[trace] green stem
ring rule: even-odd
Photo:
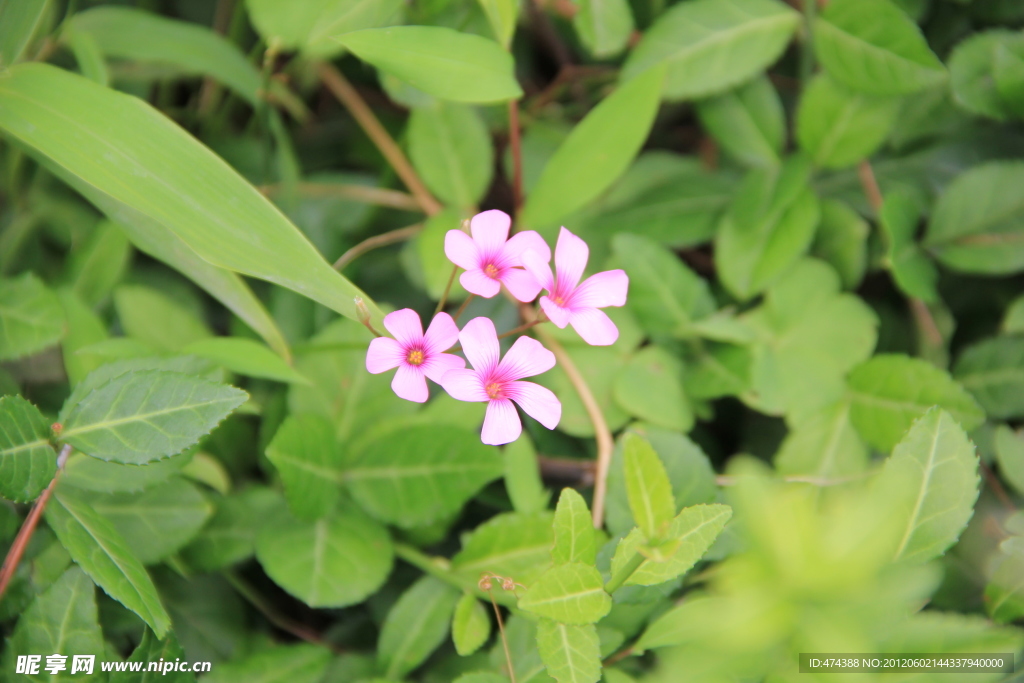
[[[805,27],[804,40],[801,51],[800,58],[800,71],[802,83],[806,84],[811,77],[815,64],[815,58],[813,44],[813,26],[816,19],[817,9],[817,0],[803,0],[803,10]]]
[[[443,310],[445,306],[459,268],[457,265],[453,267],[449,280],[443,293],[435,310],[435,316]]]
[[[474,294],[470,293],[460,306],[453,318],[456,323],[470,302],[475,296]]]
[[[446,558],[432,557],[412,546],[397,541],[394,545],[395,554],[402,560],[428,574],[465,592],[470,593],[483,600],[491,600],[491,595],[479,588],[477,583],[455,574],[450,570],[450,563]],[[494,600],[506,607],[513,608],[517,605],[517,599],[514,594],[503,591],[493,596]]]
[[[646,558],[639,553],[634,553],[633,557],[620,570],[614,574],[605,586],[605,591],[610,594],[622,587],[634,572],[642,565]]]

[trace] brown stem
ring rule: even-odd
[[[502,339],[520,333],[533,327],[543,322],[547,322],[547,318],[540,317],[530,322],[525,323],[507,332],[498,335],[498,339]]]
[[[459,268],[456,264],[453,268],[447,284],[435,310],[435,315],[441,312],[445,306]]]
[[[877,215],[880,213],[883,202],[883,196],[872,168],[869,161],[865,158],[858,166],[858,176],[862,185],[863,190],[870,206]]]
[[[233,572],[225,571],[223,575],[236,591],[271,623],[278,628],[304,641],[328,648],[337,653],[342,650],[324,639],[319,633],[292,619],[278,612],[251,586]]]
[[[457,322],[461,315],[464,311],[470,302],[475,296],[473,293],[470,293],[460,306],[457,311],[453,317],[453,320]]]
[[[421,211],[421,207],[418,201],[412,196],[402,191],[355,184],[320,183],[312,182],[300,182],[288,188],[303,196],[313,198],[342,198],[412,212]],[[260,192],[267,196],[271,196],[285,189],[281,184],[263,185],[259,188]]]
[[[317,66],[320,78],[335,97],[344,105],[375,144],[416,199],[423,211],[432,216],[442,210],[441,204],[431,195],[402,151],[379,121],[365,101],[338,69],[328,63],[322,63]]]
[[[340,271],[347,265],[360,256],[375,249],[409,239],[418,234],[423,228],[422,223],[394,230],[371,237],[354,246],[342,254],[333,265],[334,269]]]
[[[922,300],[912,296],[909,300],[911,311],[918,329],[925,337],[925,341],[932,347],[940,347],[943,343],[943,336],[933,316],[926,303]]]
[[[499,632],[503,647],[508,669],[509,676],[512,683],[516,683],[515,671],[512,660],[503,620],[499,607],[493,595],[492,591],[488,590],[488,594],[491,601],[499,628]]]
[[[514,215],[518,216],[523,203],[522,166],[522,157],[519,114],[519,101],[514,99],[509,101],[509,140],[513,169],[513,180],[512,184],[514,207]]]
[[[1009,512],[1016,512],[1017,508],[1000,481],[989,466],[979,460],[980,469],[985,479],[986,483],[996,497]]]

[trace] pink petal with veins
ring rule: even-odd
[[[540,342],[532,338],[524,336],[518,338],[498,365],[495,374],[502,381],[512,381],[537,375],[547,371],[554,367],[556,363],[555,355],[543,346]]]
[[[488,405],[481,435],[482,442],[489,445],[502,445],[514,441],[520,436],[522,429],[521,421],[511,400],[506,399],[490,400]]]
[[[584,341],[593,346],[607,346],[612,344],[618,339],[619,333],[615,324],[604,312],[594,308],[581,308],[572,310],[570,317],[570,322],[575,330]]]
[[[468,369],[454,369],[446,372],[442,377],[440,383],[447,393],[457,400],[472,402],[488,401],[489,397],[485,391],[479,376],[476,371]]]
[[[451,354],[440,353],[429,356],[425,362],[420,366],[427,377],[433,381],[443,386],[442,379],[447,372],[451,370],[460,370],[465,368],[465,360],[458,356]]]
[[[533,275],[525,270],[518,268],[508,268],[501,275],[501,281],[513,296],[519,301],[526,303],[532,302],[537,296],[542,288],[540,284]]]
[[[515,266],[522,265],[521,255],[529,250],[534,252],[547,263],[551,260],[550,248],[537,231],[527,230],[514,235],[504,244],[504,254]]]
[[[562,408],[558,399],[549,389],[532,382],[517,381],[509,384],[506,389],[508,396],[528,414],[550,430],[555,428],[560,420]]]
[[[477,317],[466,324],[459,336],[464,353],[474,369],[483,376],[489,374],[498,364],[500,357],[500,348],[494,324],[489,318]]]
[[[521,259],[524,267],[542,287],[550,292],[554,287],[553,283],[554,279],[549,263],[549,259],[544,259],[542,255],[531,249],[522,252]]]
[[[445,253],[448,259],[461,268],[468,270],[477,269],[481,267],[480,261],[481,257],[477,244],[466,234],[460,230],[454,229],[447,232],[445,238]]]
[[[540,304],[542,309],[552,323],[563,330],[569,323],[571,312],[567,309],[554,303],[547,295],[540,298]]]
[[[422,403],[427,400],[429,393],[423,371],[418,367],[404,364],[399,366],[390,386],[399,397],[410,401]]]
[[[378,374],[397,367],[405,362],[405,352],[400,344],[393,339],[386,337],[379,337],[371,340],[366,357],[366,370],[373,374]]]
[[[589,249],[585,242],[563,227],[560,232],[556,246],[555,259],[557,274],[557,286],[559,290],[563,290],[567,293],[572,291],[579,282],[585,269],[589,256]]]
[[[395,338],[400,345],[405,349],[421,344],[423,336],[422,325],[418,314],[411,309],[406,308],[395,311],[385,316],[383,323],[385,327]]]
[[[474,270],[468,270],[460,275],[460,282],[467,291],[485,298],[491,298],[500,292],[500,282],[485,275],[483,271],[479,269]]]
[[[628,286],[628,277],[623,270],[612,270],[598,273],[588,278],[579,285],[572,296],[570,303],[573,308],[601,308],[611,306],[623,306],[626,301]]]
[[[444,311],[435,315],[423,338],[424,349],[428,354],[443,352],[455,345],[458,340],[459,330],[451,316]]]
[[[478,246],[483,255],[496,255],[500,250],[507,240],[511,222],[510,217],[502,211],[496,210],[490,210],[475,215],[471,220],[470,227],[473,240]]]

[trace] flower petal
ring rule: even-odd
[[[569,324],[570,314],[569,310],[556,304],[548,297],[545,296],[540,298],[540,304],[542,309],[550,321],[558,327],[563,329]]]
[[[628,277],[623,270],[612,270],[598,273],[584,280],[575,291],[571,298],[570,303],[571,307],[594,308],[601,308],[609,306],[623,306],[626,301],[628,286]]]
[[[490,400],[488,405],[481,435],[482,443],[490,445],[502,445],[514,441],[520,436],[522,429],[521,421],[512,402],[507,399]]]
[[[479,376],[474,370],[464,369],[452,369],[443,374],[439,383],[447,393],[457,400],[472,402],[485,401],[489,400]]]
[[[490,374],[498,365],[500,358],[500,348],[494,324],[490,319],[483,317],[477,317],[467,323],[459,335],[464,353],[475,370],[482,376]]]
[[[485,275],[482,270],[475,269],[473,270],[468,270],[460,275],[460,282],[465,289],[470,292],[484,298],[491,298],[497,294],[500,290],[500,282]]]
[[[521,254],[521,260],[525,269],[539,282],[542,287],[550,292],[554,289],[552,272],[549,262],[550,258],[544,259],[543,255],[529,248]]]
[[[477,244],[482,255],[496,257],[500,252],[507,239],[511,223],[510,216],[499,210],[490,210],[477,214],[472,218],[470,227],[473,239]]]
[[[465,368],[466,363],[464,359],[458,356],[451,354],[439,353],[428,356],[427,360],[420,366],[426,376],[436,383],[442,384],[441,379],[448,371],[456,369],[460,370]]]
[[[545,387],[532,382],[515,381],[506,386],[507,395],[514,401],[528,414],[550,430],[557,426],[561,418],[562,406],[555,394]]]
[[[405,361],[405,352],[400,344],[394,339],[387,337],[378,337],[371,341],[367,351],[366,366],[367,371],[373,374],[378,374],[397,367]]]
[[[518,300],[525,303],[532,302],[537,296],[543,287],[532,274],[527,271],[520,268],[508,268],[503,271],[500,277],[501,282],[506,286],[511,294]]]
[[[427,355],[442,352],[452,347],[458,340],[459,330],[451,316],[443,311],[434,316],[424,336],[423,343]]]
[[[619,332],[613,321],[603,312],[595,308],[573,309],[570,316],[570,323],[583,340],[593,346],[607,346],[613,344],[618,338]]]
[[[413,366],[403,364],[398,368],[391,385],[395,393],[401,398],[411,401],[421,403],[426,402],[429,394],[425,377],[422,370]]]
[[[395,311],[385,316],[383,322],[385,327],[395,338],[404,350],[422,345],[423,331],[419,315],[411,309],[406,308]]]
[[[551,259],[551,251],[544,239],[536,231],[528,230],[514,234],[505,244],[503,250],[503,258],[509,261],[508,266],[522,266],[521,255],[528,250],[535,251],[547,264]]]
[[[522,336],[514,343],[498,366],[496,375],[502,381],[509,381],[537,375],[553,368],[556,363],[555,355],[543,346],[540,342],[530,337]]]
[[[447,232],[445,238],[445,253],[448,259],[461,268],[469,270],[480,268],[480,253],[477,245],[470,236],[460,230],[454,229]]]
[[[589,256],[589,248],[583,240],[562,227],[556,244],[555,259],[557,275],[557,285],[560,291],[567,293],[571,292],[579,282],[585,269]]]

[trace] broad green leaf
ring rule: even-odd
[[[880,354],[851,370],[848,381],[851,403],[851,419],[861,436],[871,445],[884,452],[894,448],[914,422],[933,406],[941,407],[968,432],[983,424],[985,414],[972,396],[946,372],[923,360],[896,354]]]
[[[422,663],[445,639],[448,634],[449,625],[459,594],[456,589],[434,577],[425,576],[404,592],[388,613],[381,628],[378,644],[378,662],[387,678],[397,680],[403,678]]]
[[[390,573],[393,562],[393,548],[387,531],[375,521],[355,512],[338,512],[332,516],[311,522],[298,520],[287,514],[279,514],[268,520],[259,533],[256,545],[257,558],[270,578],[285,590],[312,607],[343,607],[361,602],[379,589]]]
[[[494,162],[492,143],[486,126],[478,113],[472,107],[453,103],[437,102],[434,106],[414,108],[409,119],[408,142],[411,161],[430,191],[445,204],[465,209],[473,208],[481,199],[491,183]]]
[[[716,262],[722,283],[736,297],[744,301],[759,293],[791,267],[810,246],[820,217],[819,201],[809,186],[810,165],[805,158],[797,156],[788,158],[779,168],[752,170],[735,193],[730,210],[722,222],[716,240]]]
[[[70,289],[62,289],[57,292],[64,314],[67,331],[61,343],[61,349],[66,373],[72,386],[80,382],[91,372],[100,366],[103,361],[95,355],[88,353],[78,353],[83,349],[108,340],[106,323]]]
[[[910,297],[918,298],[927,303],[935,303],[939,297],[936,287],[938,276],[937,268],[918,245],[915,239],[923,208],[919,199],[909,192],[898,190],[886,195],[879,216],[882,232],[887,242],[886,256],[892,276],[900,290]]]
[[[507,683],[508,679],[505,675],[484,671],[472,672],[464,674],[455,680],[454,683]]]
[[[322,416],[309,414],[297,414],[288,416],[278,430],[266,450],[267,457],[275,466],[283,481],[287,500],[292,513],[300,519],[314,520],[329,514],[337,501],[341,485],[343,457],[336,441],[331,423]]]
[[[989,582],[985,588],[984,595],[986,612],[999,624],[1007,624],[1024,616],[1024,554],[1022,551],[1019,536],[1012,536],[1002,543]]]
[[[109,87],[110,83],[110,74],[105,60],[98,43],[94,36],[87,33],[72,31],[68,31],[61,36],[66,39],[69,47],[74,56],[82,75],[101,85]]]
[[[783,3],[772,0],[697,0],[674,6],[660,17],[657,22],[644,33],[644,37],[632,52],[623,69],[623,79],[631,79],[660,63],[668,64],[664,95],[667,99],[676,100],[714,95],[729,89],[753,77],[771,64],[781,55],[799,24],[799,15]]]
[[[131,257],[131,247],[126,236],[118,225],[108,220],[102,220],[97,225],[92,235],[81,249],[72,252],[68,267],[73,290],[83,301],[91,306],[96,306],[104,300],[121,280],[129,264]]]
[[[459,102],[492,103],[520,98],[523,93],[515,78],[513,58],[495,42],[482,37],[437,26],[397,26],[388,28],[360,30],[336,36],[336,40],[358,57],[384,72],[396,77],[425,92],[441,99]]]
[[[647,139],[659,107],[664,70],[658,66],[638,78],[621,86],[603,100],[576,126],[547,163],[536,185],[530,192],[520,219],[523,225],[542,230],[554,228],[562,218],[584,206],[599,195],[626,171]]]
[[[209,432],[227,415],[246,400],[248,394],[235,388],[182,374],[157,370],[148,370],[120,375],[101,385],[79,402],[66,405],[61,415],[63,430],[61,438],[79,450],[99,459],[139,465],[175,454],[192,445]]]
[[[916,421],[895,448],[875,483],[881,495],[900,496],[901,508],[890,521],[901,529],[901,536],[894,553],[894,558],[923,563],[940,555],[956,541],[972,516],[979,489],[978,461],[973,444],[951,415],[940,408],[932,408]]]
[[[971,169],[958,176],[944,191],[934,209],[923,244],[946,266],[960,271],[995,275],[1014,273],[1024,268],[1024,197],[1016,190],[1024,184],[1024,162],[991,162]]]
[[[854,428],[850,418],[851,407],[849,402],[843,401],[825,407],[805,419],[793,428],[782,443],[774,459],[775,466],[780,474],[809,476],[827,479],[840,478],[861,473],[867,468],[869,454],[867,447]]]
[[[64,322],[60,299],[50,290],[30,271],[16,278],[0,280],[0,360],[9,360],[32,354],[58,342],[64,334]]]
[[[994,53],[993,66],[993,76],[995,80],[997,89],[1007,109],[1018,118],[1024,118],[1024,43],[1018,34],[997,46]]]
[[[696,111],[703,126],[728,153],[746,166],[774,166],[779,164],[786,133],[785,113],[777,92],[767,76],[761,76],[729,92],[696,103]]]
[[[59,486],[45,510],[45,519],[75,562],[111,597],[141,617],[159,637],[163,637],[170,626],[170,619],[150,578],[142,564],[112,524],[91,506],[90,502],[73,489]]]
[[[478,0],[486,16],[496,39],[505,49],[509,48],[516,26],[517,17],[519,10],[519,3],[515,0]]]
[[[105,493],[123,493],[138,492],[165,481],[180,471],[194,456],[194,449],[188,449],[176,455],[142,465],[133,465],[102,461],[83,454],[73,453],[65,465],[61,479],[62,485],[70,485],[80,489]]]
[[[910,18],[888,0],[833,0],[828,5],[814,23],[814,47],[816,55],[830,76],[853,90],[878,95],[896,95],[914,93],[936,85],[945,79],[946,72],[938,57],[932,52],[920,30]]]
[[[1017,110],[1000,90],[996,77],[997,54],[1001,54],[1002,75],[1006,86],[1007,67],[1012,68],[1012,59],[1019,62],[1024,53],[1024,38],[1018,33],[1003,29],[995,29],[971,35],[956,46],[949,59],[950,78],[954,102],[962,108],[974,114],[1002,121],[1012,118]]]
[[[14,667],[14,656],[21,654],[43,654],[40,674],[27,679],[42,681],[83,681],[96,680],[101,668],[95,665],[92,677],[82,673],[70,674],[73,655],[92,655],[101,658],[104,651],[104,641],[98,618],[94,584],[82,569],[72,566],[44,592],[38,595],[20,618],[8,645],[5,659]],[[67,670],[55,675],[45,672],[46,655],[57,653],[67,656]],[[4,8],[0,4],[0,19]],[[14,676],[12,667],[9,671]]]
[[[611,598],[604,590],[601,575],[595,567],[578,563],[568,563],[553,567],[540,576],[518,600],[519,608],[550,619],[568,624],[585,624],[597,622],[611,610]]]
[[[50,0],[0,0],[0,68],[9,67],[20,59],[47,13],[47,8],[51,5]]]
[[[189,344],[180,351],[205,358],[231,371],[241,375],[290,383],[310,384],[310,380],[293,369],[286,361],[263,345],[252,340],[239,337],[215,337],[198,340]]]
[[[421,525],[454,514],[486,484],[502,474],[502,463],[496,451],[481,444],[476,434],[452,427],[438,426],[419,426],[380,436],[364,446],[358,459],[345,469],[343,478],[351,494],[361,506],[377,519],[406,528]]]
[[[232,683],[238,681],[246,681],[250,683],[318,683],[323,680],[332,659],[332,652],[324,646],[305,643],[260,648],[242,659],[216,664],[203,678],[203,682],[216,683]]]
[[[615,399],[622,408],[633,416],[654,425],[686,433],[692,428],[694,421],[693,411],[684,392],[682,383],[683,365],[677,358],[660,347],[652,345],[644,348],[635,354],[619,373],[614,386]]]
[[[460,228],[464,217],[461,211],[449,207],[428,218],[419,234],[410,242],[408,248],[417,258],[422,276],[422,285],[429,297],[434,300],[439,300],[448,286],[452,270],[452,265],[445,255],[444,244],[446,235],[449,230]],[[454,303],[463,301],[468,294],[456,278],[452,283],[447,300]]]
[[[573,17],[573,25],[579,38],[590,54],[599,58],[611,57],[618,54],[625,48],[634,29],[634,22],[629,3],[625,0],[579,0],[576,13]]]
[[[1024,492],[1024,438],[1004,423],[997,428],[995,436],[995,455],[1001,477],[1013,487],[1017,492]]]
[[[551,550],[553,542],[552,515],[549,511],[530,515],[507,513],[496,515],[473,530],[463,542],[462,549],[452,560],[452,570],[469,580],[478,581],[483,574],[489,573],[511,578],[527,586],[551,565]]]
[[[538,651],[536,634],[538,622],[521,615],[509,617],[506,621],[506,633],[513,667],[518,683],[557,683],[547,673]],[[500,645],[491,650],[491,670],[506,671],[508,666],[504,650]],[[479,683],[491,683],[491,681],[482,681]]]
[[[602,678],[602,667],[600,645],[597,630],[593,624],[576,625],[561,623],[547,619],[540,619],[537,629],[537,648],[549,674],[559,683],[596,683]]]
[[[1016,336],[1005,336],[984,340],[965,349],[959,357],[953,369],[954,378],[975,397],[980,405],[990,417],[1004,419],[1024,416],[1024,339]]]
[[[624,448],[623,457],[625,482],[630,508],[637,525],[650,542],[659,539],[667,530],[675,514],[675,503],[670,482],[662,462],[649,442],[637,434],[629,433],[623,439]]]
[[[532,443],[528,438],[520,438],[504,448],[504,480],[506,489],[516,512],[528,515],[546,510],[551,494],[544,488],[540,473],[537,455]]]
[[[597,542],[589,508],[580,494],[571,488],[563,488],[557,504],[553,526],[554,536],[554,543],[551,553],[552,560],[555,564],[578,563],[592,565],[596,562]]]
[[[841,168],[850,166],[872,155],[887,138],[899,112],[899,98],[873,96],[847,89],[826,74],[820,74],[811,81],[803,92],[797,116],[796,134],[801,146],[812,158],[816,166],[827,168]]]
[[[386,25],[396,19],[402,4],[397,0],[303,0],[295,2],[283,3],[273,0],[246,0],[246,7],[255,28],[268,43],[275,42],[285,49],[302,51],[311,57],[326,58],[335,56],[343,50],[334,38],[339,34]]]
[[[34,500],[48,485],[56,473],[56,455],[49,441],[50,425],[41,412],[32,404],[19,395],[0,397],[0,496],[15,502],[28,502]]]
[[[453,643],[458,654],[463,657],[471,655],[487,642],[490,636],[491,630],[491,622],[484,604],[472,594],[464,594],[457,603],[453,614],[451,627]]]
[[[1020,296],[1012,301],[1005,311],[1001,327],[1001,332],[1005,334],[1019,334],[1024,332],[1024,296]]]
[[[843,202],[831,198],[821,201],[821,219],[812,248],[812,255],[829,263],[839,273],[844,289],[854,289],[860,284],[867,268],[869,225],[864,219]]]
[[[620,408],[614,400],[613,390],[615,377],[628,359],[628,355],[617,351],[612,347],[578,346],[566,350],[579,371],[583,374],[611,430],[616,431],[629,422],[629,415]],[[562,415],[558,426],[559,430],[576,437],[594,437],[594,427],[574,387],[560,366],[556,365],[553,370],[536,378],[537,382],[553,390],[562,405]]]
[[[265,198],[230,167],[159,112],[137,98],[108,90],[86,79],[45,64],[21,64],[0,81],[0,128],[111,217],[132,225],[169,252],[181,247],[165,238],[168,231],[211,265],[270,281],[299,292],[354,320],[357,316],[353,299],[361,296],[370,308],[374,323],[383,319],[370,298],[331,268],[303,234]]]
[[[718,344],[711,342],[693,356],[688,358],[684,380],[684,384],[687,395],[695,399],[710,399],[725,396],[740,395],[749,390],[751,381],[752,353],[747,347],[730,344]]]
[[[257,486],[252,486],[240,492],[218,499],[216,512],[197,537],[182,551],[182,555],[188,564],[202,571],[217,571],[251,558],[255,551],[255,545],[258,532],[269,518],[284,507],[280,494],[268,488]]]
[[[671,252],[647,237],[624,233],[616,236],[613,241],[615,255],[631,280],[628,305],[648,332],[654,335],[685,336],[692,322],[706,317],[715,311],[716,305],[707,282],[694,273]]]
[[[226,495],[231,489],[231,477],[224,466],[218,459],[206,453],[199,452],[185,464],[181,471],[184,477],[196,483],[202,484],[222,494]]]
[[[732,510],[728,505],[713,504],[709,505],[697,505],[685,508],[674,518],[667,532],[663,535],[664,545],[670,553],[665,556],[656,558],[645,546],[647,542],[641,529],[635,529],[618,543],[612,562],[611,569],[613,577],[639,552],[647,557],[626,581],[626,585],[652,586],[677,578],[690,570],[712,545],[732,515]]]
[[[192,484],[179,477],[175,477],[138,493],[105,494],[93,492],[75,494],[109,523],[124,540],[138,559],[145,565],[156,564],[179,550],[196,536],[214,511],[213,507]]]
[[[166,352],[180,351],[190,343],[210,337],[211,333],[206,324],[187,308],[168,296],[153,288],[137,285],[124,285],[115,290],[114,299],[120,323],[126,334],[159,351]]]
[[[173,633],[169,633],[164,641],[158,640],[149,629],[146,629],[139,644],[128,659],[129,662],[140,662],[144,668],[139,672],[114,673],[110,678],[110,683],[155,683],[160,680],[169,683],[195,683],[195,674],[190,671],[174,671],[170,668],[167,673],[159,669],[155,671],[148,671],[150,662],[167,663],[172,666],[178,661],[185,658],[185,654]]]

